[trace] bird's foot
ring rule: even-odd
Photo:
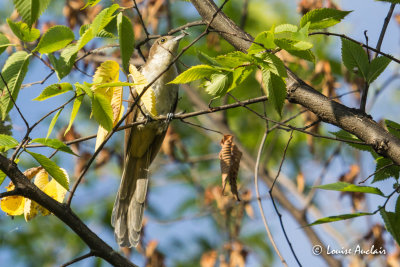
[[[145,114],[145,121],[144,125],[146,125],[151,122],[155,120],[148,114]]]
[[[166,123],[169,124],[172,120],[173,119],[175,114],[173,113],[169,113],[165,116],[168,117],[166,119]]]

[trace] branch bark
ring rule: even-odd
[[[133,267],[137,266],[115,251],[84,224],[79,218],[67,205],[60,203],[53,199],[43,192],[28,180],[21,171],[17,168],[16,164],[0,154],[0,169],[11,179],[15,186],[17,191],[21,193],[21,195],[34,201],[46,208],[67,225],[88,245],[93,255],[102,258],[114,266],[119,266],[123,267],[128,266]]]
[[[326,97],[300,79],[288,68],[287,89],[287,99],[291,102],[299,104],[316,114],[322,121],[335,125],[353,134],[374,148],[377,153],[391,159],[395,163],[400,165],[400,140],[388,132],[377,123],[369,116],[356,109],[350,108]],[[245,52],[250,46],[254,38],[240,28],[228,17],[223,12],[219,12],[211,24],[211,27],[217,30],[217,31],[226,32],[220,35],[238,50]],[[209,22],[212,16],[218,8],[212,0],[190,0],[205,22]]]

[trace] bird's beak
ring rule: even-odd
[[[179,35],[173,38],[174,41],[178,41],[183,38],[187,35],[190,35],[185,31],[181,31],[183,32]]]

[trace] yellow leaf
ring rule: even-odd
[[[119,64],[113,60],[109,60],[104,62],[97,68],[93,78],[93,83],[95,84],[92,89],[94,91],[101,94],[106,96],[110,101],[113,94],[113,87],[97,88],[96,89],[96,84],[101,84],[106,83],[117,82],[119,78]]]
[[[146,90],[146,91],[141,98],[141,101],[147,111],[152,117],[156,117],[157,116],[156,103],[156,99],[154,89],[151,87]],[[149,84],[147,80],[137,69],[134,65],[130,65],[129,68],[130,76],[136,84],[135,89],[138,95],[140,95],[145,87]]]
[[[24,217],[27,222],[37,216],[40,210],[41,211],[46,210],[34,201],[30,200],[31,199],[27,199],[25,200],[24,213]],[[36,174],[35,178],[34,183],[39,189],[43,191],[43,190],[49,182],[49,176],[47,172],[43,169]]]
[[[111,105],[113,110],[113,125],[115,126],[116,124],[119,120],[122,105],[123,89],[122,87],[115,87],[114,90],[111,101]]]
[[[122,102],[123,92],[123,88],[121,87],[114,87],[113,92],[111,100],[111,104],[113,111],[113,126],[115,126],[122,116],[121,112],[123,109]],[[95,150],[97,150],[100,145],[105,139],[109,132],[101,126],[99,126],[96,141]]]
[[[41,206],[36,203],[36,202],[29,199],[25,199],[24,212],[24,217],[27,222],[37,216],[41,207]]]
[[[5,197],[1,199],[0,205],[2,210],[11,216],[15,216],[23,214],[24,210],[25,198],[21,196],[8,196],[10,197]],[[7,187],[7,191],[12,191],[15,187],[13,183],[9,183],[11,184]]]
[[[41,190],[49,183],[48,174],[43,168],[41,171],[39,171],[35,177],[35,179],[34,184]]]

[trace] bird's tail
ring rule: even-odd
[[[125,247],[136,247],[139,241],[143,218],[144,206],[147,192],[148,182],[148,168],[150,164],[150,153],[146,152],[141,158],[133,157],[128,153],[125,161],[124,168],[120,185],[114,205],[112,213],[112,224],[114,227],[115,237],[119,245]]]

